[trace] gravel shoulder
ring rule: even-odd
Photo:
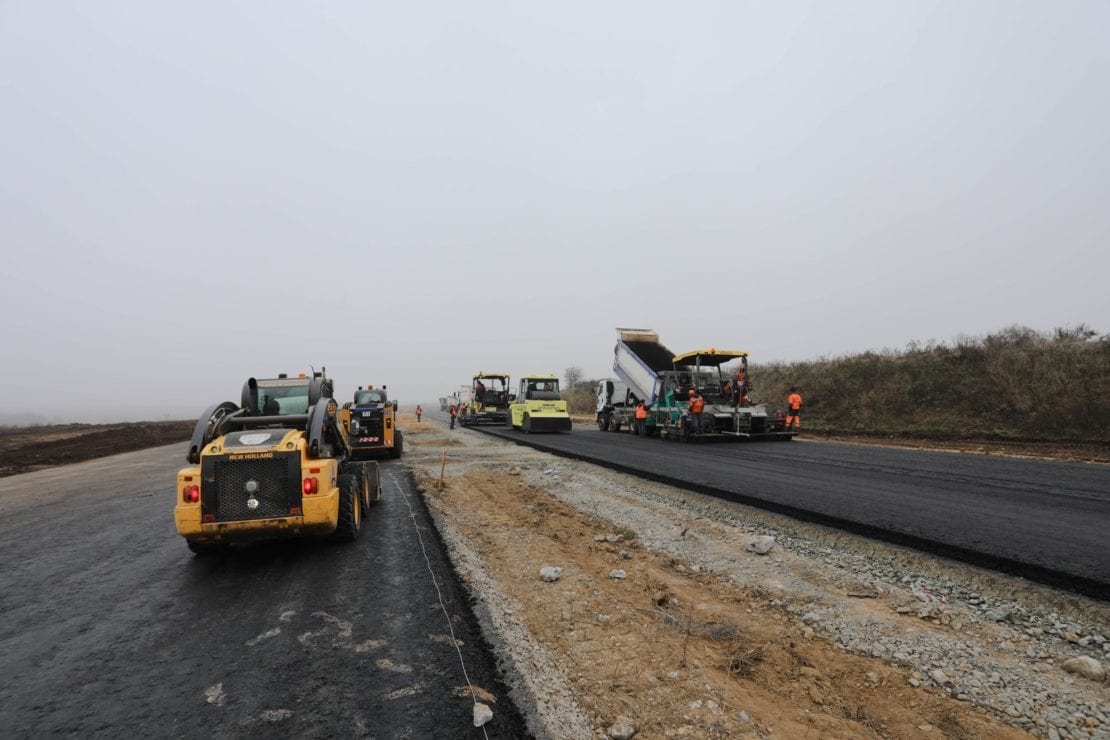
[[[1026,582],[557,457],[426,419],[421,425],[406,419],[406,463],[413,469],[453,560],[478,605],[479,616],[519,696],[514,696],[538,736],[620,736],[634,728],[637,737],[1110,737],[1110,684],[1063,670],[1063,663],[1082,657],[1103,667],[1110,661],[1110,609],[1107,605]],[[539,575],[544,565],[562,568],[558,581],[546,582]]]

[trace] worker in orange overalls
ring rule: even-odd
[[[688,409],[692,419],[695,433],[702,433],[702,417],[704,409],[704,399],[696,389],[690,389],[689,396]]]
[[[644,437],[646,433],[646,422],[648,414],[644,401],[640,400],[634,411],[634,417],[633,432],[638,436]]]
[[[786,430],[791,432],[792,426],[796,431],[800,431],[800,411],[803,401],[802,397],[797,391],[796,385],[790,387],[791,392],[787,399],[788,411],[786,421]]]

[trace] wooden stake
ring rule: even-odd
[[[443,451],[441,459],[441,473],[439,481],[439,488],[443,488],[445,484],[444,481],[444,474],[447,455],[446,451]]]

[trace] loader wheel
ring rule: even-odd
[[[525,414],[523,418],[523,423],[522,427],[525,434],[530,434],[532,430],[531,419],[529,415]]]
[[[363,464],[365,477],[367,482],[367,504],[371,505],[378,502],[381,497],[381,490],[380,469],[377,462],[368,462]]]
[[[597,424],[599,431],[607,431],[608,425],[609,420],[607,415],[598,415],[597,420]]]
[[[199,557],[210,556],[223,552],[227,550],[227,545],[223,543],[203,543],[187,540],[187,545],[190,551]]]
[[[342,541],[354,541],[358,537],[361,524],[361,499],[357,477],[350,474],[342,474],[338,476],[339,500],[339,510],[338,523],[334,535],[335,539]]]
[[[394,445],[392,449],[388,452],[390,457],[396,459],[400,458],[403,452],[403,440],[404,442],[403,433],[399,430],[395,432]]]

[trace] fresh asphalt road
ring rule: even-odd
[[[419,527],[472,684],[495,694],[494,719],[484,728],[490,737],[522,737],[528,732],[496,674],[495,665],[422,502],[399,463],[382,464],[383,498],[366,513],[360,539],[354,542],[305,541],[255,544],[212,558],[194,558],[174,529],[175,472],[184,463],[184,443],[0,479],[0,726],[5,737],[75,736],[272,737],[484,737],[473,725],[471,700],[459,692],[467,683],[416,532]]]
[[[722,442],[685,444],[607,432],[576,424],[571,433],[530,435],[496,426],[481,429],[530,445],[810,520],[885,539],[1072,589],[1107,601],[1110,593],[1110,466],[807,441],[804,437],[790,442]]]

